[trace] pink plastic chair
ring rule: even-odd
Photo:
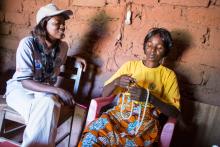
[[[111,103],[112,103],[113,99],[114,101],[115,96],[111,96],[107,97],[101,97],[93,99],[91,101],[88,113],[86,122],[86,126],[94,120],[99,117],[100,113],[102,107],[107,105]],[[159,147],[169,147],[170,145],[173,133],[176,121],[176,119],[174,118],[169,118],[168,120],[163,127],[160,138],[159,143]]]

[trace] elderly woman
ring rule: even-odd
[[[117,106],[102,114],[100,118],[92,122],[85,130],[79,146],[132,146],[152,146],[153,143],[156,142],[160,133],[160,126],[158,118],[161,112],[162,113],[168,116],[176,117],[179,112],[179,101],[180,97],[178,85],[175,73],[169,69],[160,64],[163,57],[165,57],[169,52],[172,46],[172,39],[170,34],[166,29],[160,28],[152,28],[145,37],[144,42],[144,47],[145,59],[138,61],[130,61],[124,64],[110,79],[106,81],[103,91],[103,96],[118,95],[119,98]]]
[[[59,99],[68,105],[73,106],[74,102],[72,95],[67,91],[61,88],[56,87],[57,77],[60,71],[60,66],[65,63],[68,47],[65,42],[61,41],[65,36],[65,21],[73,14],[71,10],[63,10],[59,9],[53,4],[49,4],[40,8],[37,13],[36,20],[37,24],[33,30],[31,36],[28,36],[22,39],[19,44],[16,55],[16,71],[11,79],[7,83],[6,98],[7,104],[21,114],[25,120],[27,125],[24,132],[22,147],[29,147],[31,146],[36,147],[51,146],[51,147],[55,146],[56,129],[60,113],[61,104]]]

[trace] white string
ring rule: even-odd
[[[149,97],[149,89],[147,89],[147,97],[145,103],[144,109],[141,121],[141,122],[137,124],[139,125],[136,127],[135,136],[137,134],[143,122],[146,111],[148,103]],[[141,110],[140,112],[139,116],[141,114]],[[138,118],[138,123],[140,120]],[[140,104],[140,106],[141,106],[141,105]]]
[[[132,99],[132,102],[131,109],[130,113],[128,117],[125,117],[122,112],[122,107],[124,107],[124,94],[122,94],[122,103],[120,111],[121,115],[123,119],[124,120],[125,120],[129,119],[132,115],[133,107],[133,103],[134,103]]]
[[[149,97],[149,89],[147,89],[147,97],[145,103],[144,109],[141,121],[140,122],[141,110],[141,104],[139,104],[139,109],[138,118],[137,122],[138,120],[138,123],[136,127],[135,135],[137,135],[138,132],[140,128],[143,123],[144,118],[146,111],[148,103]],[[122,112],[122,107],[126,107],[124,105],[124,97],[125,97],[123,93],[122,96],[122,102],[121,106],[120,113],[123,119],[123,120],[127,120],[128,119],[132,116],[133,110],[134,100],[132,100],[132,104],[130,113],[128,117],[125,117]]]

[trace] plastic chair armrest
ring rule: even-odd
[[[107,105],[111,103],[114,100],[115,96],[111,95],[113,96],[105,97],[101,97],[93,99],[91,101],[88,112],[87,116],[86,125],[86,126],[92,121],[96,119],[99,115],[100,111],[102,107]]]
[[[169,147],[170,145],[174,130],[176,122],[176,119],[174,118],[169,117],[168,120],[163,127],[160,138],[160,147]]]
[[[75,103],[75,105],[85,110],[89,109],[88,108],[88,106],[78,103]]]

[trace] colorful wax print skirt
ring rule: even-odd
[[[151,144],[157,141],[160,128],[159,127],[159,122],[152,112],[154,108],[148,105],[143,119],[144,104],[141,104],[137,102],[133,103],[133,110],[131,114],[132,101],[128,98],[124,98],[124,102],[122,99],[122,96],[120,96],[116,106],[106,112],[103,113],[100,117],[89,124],[84,131],[79,146],[145,146],[147,147],[153,145]],[[141,112],[140,117],[138,114]],[[122,104],[123,101],[123,106]],[[141,122],[142,119],[142,124]]]

